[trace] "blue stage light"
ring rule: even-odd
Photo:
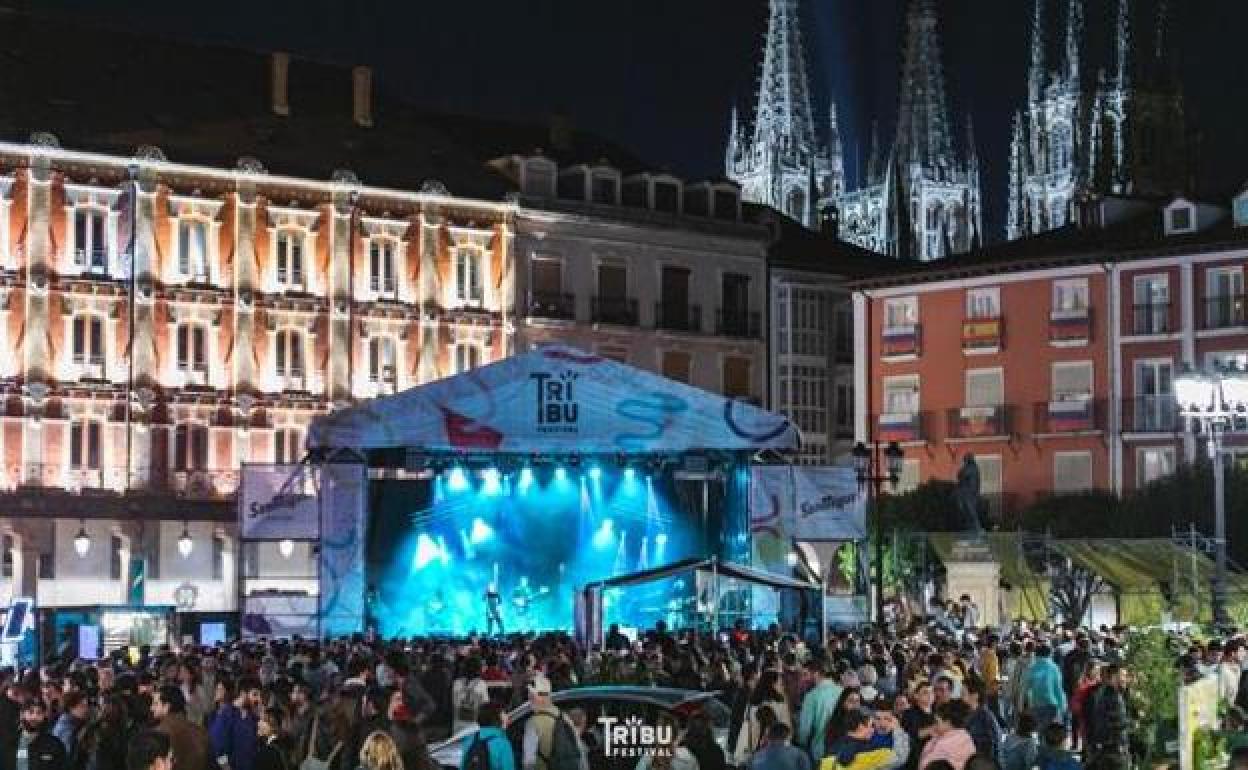
[[[462,467],[456,466],[450,472],[448,480],[448,488],[453,491],[461,491],[468,488],[469,484],[466,472]]]
[[[562,466],[560,466],[555,469],[554,476],[555,480],[560,481],[567,481],[567,470]]]
[[[532,468],[526,466],[520,470],[518,485],[520,491],[523,492],[534,482],[534,473]]]
[[[418,536],[416,551],[413,558],[412,566],[414,570],[420,570],[441,556],[440,550],[438,544],[428,535],[423,533]]]
[[[659,533],[655,538],[655,545],[661,547],[666,545],[668,537],[666,533]]]
[[[623,476],[625,480],[631,482],[635,480],[636,476],[636,472],[634,468],[629,467],[624,469]]]
[[[589,478],[593,481],[599,481],[602,476],[602,471],[600,467],[596,465],[590,467],[588,472]]]
[[[612,543],[614,538],[614,532],[613,521],[610,519],[603,520],[598,529],[594,534],[592,540],[594,546],[601,548],[609,547]]]
[[[490,539],[494,534],[494,530],[479,517],[473,520],[470,538],[470,542],[475,545],[480,544]]]
[[[496,468],[487,468],[483,473],[483,482],[482,493],[489,495],[495,495],[500,493],[501,489],[501,474]]]

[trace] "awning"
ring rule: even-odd
[[[618,576],[594,583],[590,587],[603,589],[633,585],[660,580],[679,574],[692,571],[713,572],[722,577],[732,578],[777,589],[817,590],[821,587],[816,583],[798,580],[734,563],[708,559],[690,558],[667,565]]]
[[[528,454],[636,454],[711,450],[727,451],[796,450],[801,442],[797,429],[786,417],[567,346],[550,346],[517,355],[471,371],[348,408],[315,420],[308,430],[308,449],[415,449],[430,452],[510,452]]]

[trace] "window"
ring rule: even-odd
[[[662,375],[669,379],[686,384],[690,383],[691,355],[686,352],[668,350],[662,353],[661,368]]]
[[[111,580],[118,580],[122,579],[122,554],[124,542],[120,535],[115,534],[110,535],[110,565],[109,572]]]
[[[1134,279],[1134,334],[1157,334],[1169,332],[1170,303],[1168,277],[1164,274],[1139,276]]]
[[[73,319],[71,348],[73,363],[79,366],[84,377],[103,378],[105,357],[103,330],[103,320],[96,316],[78,316]]]
[[[1221,351],[1205,353],[1205,363],[1207,371],[1222,370],[1233,368],[1240,369],[1248,369],[1248,351]]]
[[[1242,267],[1219,267],[1207,269],[1205,277],[1206,328],[1213,329],[1241,325],[1245,322],[1244,275]]]
[[[885,300],[885,329],[905,328],[918,325],[918,302],[916,296],[904,297]]]
[[[397,292],[396,271],[396,258],[397,246],[396,242],[390,239],[370,239],[370,290],[384,297],[394,298]]]
[[[277,280],[278,286],[283,289],[301,291],[304,287],[304,234],[298,231],[288,230],[282,230],[277,233],[276,250],[276,258]]]
[[[274,463],[292,464],[299,462],[303,452],[303,435],[300,429],[289,427],[280,427],[275,430],[274,437]]]
[[[968,290],[966,297],[967,301],[966,310],[968,319],[996,319],[1000,317],[1000,290],[996,287],[989,288]]]
[[[73,420],[70,425],[70,467],[75,470],[99,470],[101,466],[101,423],[94,420]]]
[[[226,549],[226,545],[224,536],[214,533],[212,540],[212,579],[216,580],[220,580],[224,579],[224,565]]]
[[[917,375],[896,377],[888,377],[884,379],[883,388],[883,400],[884,412],[888,414],[908,414],[912,415],[918,413],[920,404],[919,393],[919,379]]]
[[[535,258],[531,264],[532,278],[532,290],[535,297],[553,298],[559,296],[562,292],[562,264],[560,260],[547,258]]]
[[[193,281],[200,282],[208,282],[208,223],[202,220],[192,219],[185,219],[178,222],[178,268],[181,275]]]
[[[852,361],[853,355],[853,322],[852,309],[842,304],[835,309],[835,331],[834,342],[837,359],[841,361]]]
[[[837,384],[836,389],[836,426],[839,432],[844,432],[852,429],[853,401],[853,386],[845,384]]]
[[[1053,285],[1052,308],[1054,317],[1081,317],[1086,316],[1089,306],[1089,288],[1087,279],[1054,280]]]
[[[965,392],[966,400],[965,405],[969,407],[997,407],[1002,405],[1004,399],[1003,394],[1003,373],[1001,369],[984,369],[982,370],[967,370],[965,377]]]
[[[1093,364],[1089,361],[1083,362],[1057,362],[1052,365],[1052,402],[1088,401],[1092,396]]]
[[[749,298],[750,277],[746,275],[733,273],[724,273],[722,277],[722,307],[726,315],[743,316],[749,312],[750,303]]]
[[[193,372],[206,373],[207,369],[206,338],[205,330],[201,325],[183,324],[177,327],[176,338],[176,365],[178,370],[182,372]]]
[[[74,242],[73,246],[74,266],[94,272],[106,271],[108,258],[108,248],[106,234],[107,211],[90,207],[81,207],[74,210]]]
[[[727,221],[733,221],[737,219],[738,211],[738,198],[736,192],[723,190],[716,190],[713,195],[714,207],[714,218]],[[799,218],[804,217],[804,213]]]
[[[628,269],[622,265],[600,264],[598,268],[598,297],[602,299],[623,301],[628,295]]]
[[[751,361],[747,358],[730,356],[723,359],[723,371],[722,371],[724,395],[730,398],[749,399],[753,397],[751,382]]]
[[[454,352],[455,366],[455,373],[461,373],[469,371],[478,367],[481,361],[481,350],[477,345],[464,343],[455,344]]]
[[[304,362],[304,344],[303,335],[298,331],[286,329],[277,332],[275,354],[275,372],[282,386],[286,389],[303,390]]]
[[[1240,227],[1248,226],[1248,195],[1241,195],[1233,201],[1233,217],[1235,226]]]
[[[1166,358],[1158,360],[1136,360],[1134,370],[1135,430],[1145,432],[1168,431],[1174,427],[1176,408],[1173,392],[1172,362]]]
[[[396,345],[393,337],[383,336],[370,338],[369,345],[369,378],[371,383],[392,389],[397,385]]]
[[[1053,489],[1056,494],[1074,494],[1088,491],[1092,489],[1092,459],[1091,452],[1059,452],[1054,455],[1054,478]]]
[[[1168,215],[1168,219],[1167,234],[1191,232],[1194,228],[1194,223],[1193,208],[1185,205],[1180,205],[1169,210]]]
[[[481,253],[477,248],[461,247],[456,250],[455,263],[455,298],[459,303],[479,305],[483,300],[483,293],[481,275]]]
[[[180,424],[175,428],[174,445],[174,471],[184,471],[205,470],[208,465],[208,427],[200,424]]]
[[[1175,449],[1171,447],[1151,447],[1137,449],[1137,487],[1143,487],[1158,479],[1171,475],[1175,469]]]
[[[654,210],[675,214],[679,212],[679,207],[680,193],[679,188],[676,184],[668,182],[656,182],[654,185]]]

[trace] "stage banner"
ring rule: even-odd
[[[318,638],[318,602],[316,596],[296,595],[263,595],[245,598],[241,622],[243,638],[289,638],[296,635],[311,639]]]
[[[329,464],[320,466],[321,494],[320,568],[320,611],[322,636],[339,636],[364,631],[365,611],[365,560],[367,496],[367,466],[358,464]]]
[[[793,568],[788,562],[789,554],[792,549],[794,525],[794,492],[793,467],[785,465],[775,466],[755,466],[751,468],[750,487],[750,504],[751,566],[777,574],[791,575]],[[776,620],[779,610],[777,592],[765,586],[753,586],[750,592],[751,613],[754,624],[764,624]]]
[[[245,464],[243,470],[238,499],[241,538],[245,540],[316,540],[320,534],[318,489],[319,466],[304,464]]]
[[[795,524],[793,534],[797,540],[844,541],[864,539],[867,535],[865,495],[860,491],[855,470],[847,467],[794,467],[793,471]]]

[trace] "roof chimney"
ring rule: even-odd
[[[282,116],[288,116],[290,112],[289,102],[288,79],[290,57],[288,52],[272,52],[271,57],[271,109],[274,114]]]
[[[373,121],[371,99],[371,91],[372,71],[371,67],[360,65],[352,68],[353,94],[353,120],[356,125],[362,127],[373,127]]]

